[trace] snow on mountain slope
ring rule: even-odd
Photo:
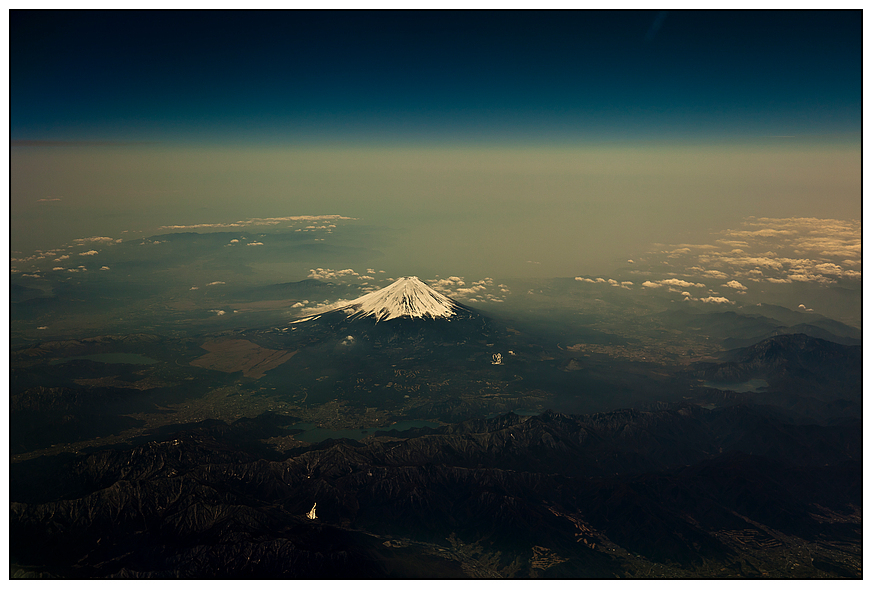
[[[446,296],[436,291],[416,277],[411,276],[402,278],[382,289],[365,295],[331,310],[344,312],[352,319],[372,317],[379,321],[386,321],[398,318],[438,318],[449,319],[456,316],[458,311],[463,309],[463,306]],[[322,315],[316,315],[295,321],[294,323],[315,319]]]

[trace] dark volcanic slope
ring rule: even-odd
[[[331,441],[279,455],[267,441],[287,434],[288,419],[270,415],[229,425],[211,423],[166,440],[127,449],[110,449],[85,457],[64,456],[15,464],[11,471],[11,557],[14,573],[68,577],[156,577],[160,578],[565,576],[576,577],[676,576],[743,577],[860,577],[861,422],[829,427],[789,425],[767,407],[737,406],[711,411],[694,406],[672,406],[649,412],[624,411],[580,417],[548,413],[535,417],[506,416],[357,442]],[[303,516],[317,502],[318,520]]]

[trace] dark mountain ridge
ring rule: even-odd
[[[862,348],[858,346],[847,346],[801,334],[790,334],[773,337],[748,347],[732,350],[722,355],[727,362],[717,363],[698,363],[693,373],[700,378],[725,382],[739,382],[753,378],[766,378],[772,381],[789,379],[796,380],[828,381],[855,384],[859,384],[862,371]]]
[[[611,578],[654,566],[700,571],[712,566],[735,566],[746,575],[767,570],[780,575],[781,551],[791,544],[811,547],[827,538],[849,543],[860,526],[853,513],[861,504],[861,425],[804,428],[778,422],[762,408],[742,406],[710,411],[691,405],[678,405],[656,411],[622,411],[581,417],[549,413],[536,417],[508,415],[394,437],[376,437],[362,442],[330,441],[277,456],[263,440],[280,435],[285,421],[271,415],[177,433],[165,441],[99,452],[87,457],[64,456],[41,464],[14,464],[11,472],[13,564],[68,577],[146,576],[175,578],[383,576],[392,557],[420,563],[435,556],[462,565],[454,576],[469,576],[485,554],[491,571]],[[731,540],[734,534],[757,535],[753,543],[771,546],[770,553],[753,552]],[[535,554],[554,554],[551,566],[537,570]],[[835,569],[847,574],[852,556],[843,556]],[[317,501],[318,521],[303,517]],[[53,498],[39,481],[53,479]],[[46,560],[56,550],[65,558]]]

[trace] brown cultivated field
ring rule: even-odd
[[[242,370],[244,376],[254,378],[260,378],[265,372],[278,366],[290,359],[297,351],[270,350],[246,340],[237,339],[229,340],[215,340],[205,343],[201,347],[209,352],[205,355],[190,362],[193,366],[230,373]]]

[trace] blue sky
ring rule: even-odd
[[[232,144],[339,143],[566,143],[636,140],[742,141],[769,136],[860,138],[862,21],[861,11],[757,11],[392,12],[320,12],[12,11],[10,21],[11,131],[14,141],[141,141]]]

